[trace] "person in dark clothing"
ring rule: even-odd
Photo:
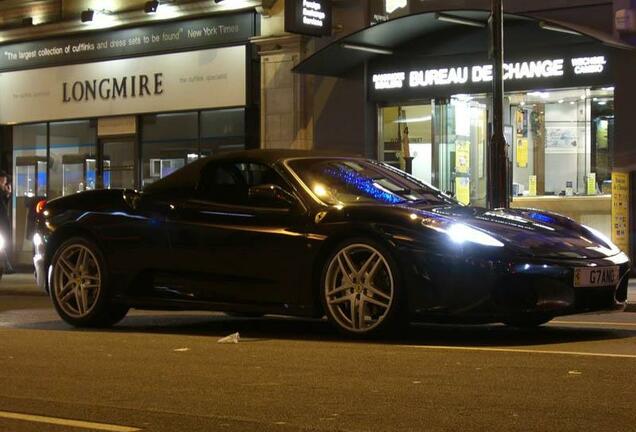
[[[12,189],[9,177],[5,171],[0,170],[0,234],[4,242],[4,247],[1,254],[4,255],[4,272],[9,274],[14,272],[14,271],[9,258],[10,254],[11,236],[11,222],[9,216],[9,211],[11,200]]]

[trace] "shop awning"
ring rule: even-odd
[[[293,72],[330,76],[340,76],[355,67],[367,61],[377,58],[454,55],[482,53],[487,52],[489,36],[488,23],[489,11],[481,10],[452,10],[420,13],[394,19],[365,28],[335,41],[314,53],[295,67]],[[515,14],[505,14],[505,49],[507,53],[519,52],[530,48],[551,47],[595,42],[617,48],[633,49],[634,48],[608,35],[596,30],[557,21],[538,20],[532,17]]]

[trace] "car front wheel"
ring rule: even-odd
[[[100,327],[112,325],[124,318],[128,310],[127,306],[112,302],[107,270],[102,253],[94,243],[81,237],[75,237],[64,242],[58,249],[54,255],[51,264],[52,268],[50,284],[50,291],[55,308],[62,319],[72,325],[80,327]]]
[[[374,242],[364,239],[356,239],[344,243],[337,247],[327,260],[323,271],[321,287],[321,299],[329,321],[346,334],[354,336],[370,336],[386,331],[399,321],[399,281],[397,267],[384,247]]]

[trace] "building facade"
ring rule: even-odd
[[[202,15],[187,14],[176,19],[148,21],[110,28],[4,43],[0,60],[0,116],[4,169],[12,174],[12,240],[14,260],[18,263],[29,264],[32,252],[30,227],[36,202],[98,188],[142,188],[194,160],[212,154],[259,146],[259,109],[260,67],[255,46],[249,41],[260,34],[260,16],[252,7]]]
[[[146,1],[38,0],[19,10],[0,10],[0,17],[21,20],[38,10],[42,15],[23,27],[2,20],[0,67],[0,167],[13,175],[12,211],[14,251],[18,262],[30,262],[29,215],[37,201],[95,188],[145,186],[200,156],[244,148],[334,149],[373,158],[404,168],[406,154],[413,157],[413,174],[469,204],[485,205],[491,113],[487,23],[490,0],[314,0],[307,6],[303,0],[244,0],[159,2],[156,13],[145,13]],[[612,174],[636,171],[635,81],[636,57],[614,32],[614,13],[625,5],[599,0],[505,0],[506,32],[505,130],[509,147],[512,205],[541,208],[563,213],[611,235],[622,232],[621,245],[627,250],[631,240],[629,193],[621,211],[612,216]],[[80,15],[93,9],[93,21],[80,23]]]
[[[344,29],[329,40],[319,40],[295,71],[313,75],[313,114],[315,148],[343,148],[405,168],[405,153],[413,157],[413,174],[441,189],[454,194],[459,201],[475,205],[486,205],[488,142],[491,135],[492,112],[490,99],[492,72],[488,55],[487,21],[490,1],[380,1],[367,2],[357,10],[364,15],[364,25],[338,27],[342,22],[361,22],[351,18],[352,10],[339,3],[334,6],[334,29]],[[635,51],[614,34],[614,3],[598,1],[507,1],[503,1],[506,14],[505,43],[505,130],[508,146],[512,206],[540,208],[562,213],[612,236],[624,250],[634,241],[630,224],[630,202],[627,184],[636,160],[636,148],[633,141],[635,108],[628,100],[635,95],[633,78]]]

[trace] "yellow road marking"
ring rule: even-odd
[[[548,354],[559,355],[585,356],[596,357],[625,358],[631,358],[636,359],[636,354],[622,354],[602,353],[584,352],[568,351],[546,350],[519,349],[511,348],[472,347],[468,346],[446,346],[424,345],[402,345],[402,347],[409,348],[415,348],[437,350],[455,350],[472,351],[495,352],[520,353]]]
[[[25,414],[12,412],[0,411],[0,418],[5,418],[14,420],[18,420],[64,426],[79,428],[112,432],[134,432],[142,430],[134,427],[123,426],[92,422],[73,420],[53,417]]]
[[[605,325],[628,326],[635,326],[636,328],[636,323],[626,323],[614,322],[580,321],[574,321],[558,320],[550,321],[550,324],[565,324],[588,325]]]

